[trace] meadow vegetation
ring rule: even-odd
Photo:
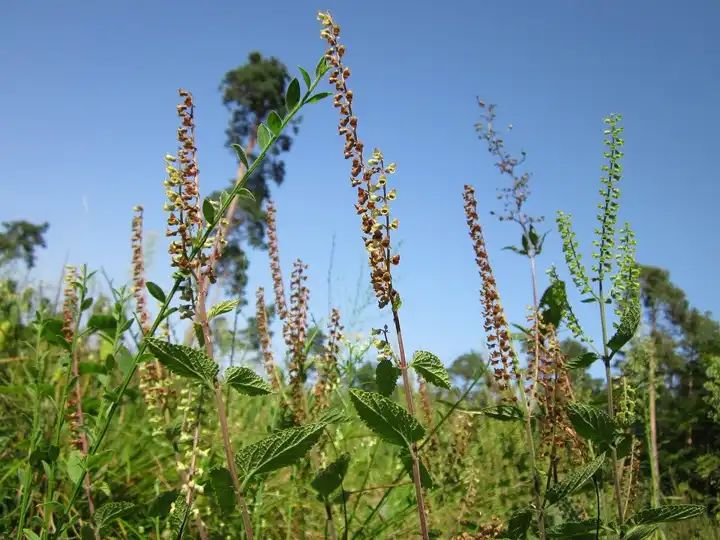
[[[574,232],[572,216],[556,208],[555,227],[526,212],[531,182],[523,154],[513,157],[499,131],[496,106],[479,101],[478,137],[500,171],[499,209],[477,203],[472,185],[454,195],[467,223],[467,253],[478,264],[477,282],[465,284],[469,294],[479,289],[477,329],[486,350],[444,360],[403,340],[403,296],[393,274],[401,259],[396,239],[400,221],[394,210],[396,165],[362,138],[352,85],[339,26],[328,12],[317,15],[325,50],[316,66],[292,78],[282,64],[253,52],[245,66],[229,72],[222,83],[223,99],[232,112],[227,141],[237,154],[237,173],[227,190],[202,194],[195,140],[195,106],[191,92],[179,90],[177,152],[164,156],[166,204],[170,288],[145,280],[143,207],[135,207],[131,219],[132,282],[120,285],[86,266],[66,266],[59,297],[16,278],[18,268],[33,266],[48,224],[6,223],[0,238],[0,262],[4,269],[0,306],[0,537],[21,540],[124,538],[330,538],[587,539],[720,538],[720,329],[710,315],[693,308],[665,270],[637,263],[633,228],[620,220],[623,147],[622,116],[610,113],[603,123],[599,203],[587,201],[587,212],[598,212],[594,237],[580,240]],[[330,105],[339,113],[338,132],[349,175],[347,208],[358,218],[358,249],[365,248],[372,298],[387,324],[367,329],[363,339],[345,334],[343,312],[333,307],[325,314],[310,314],[306,264],[297,258],[287,280],[276,224],[277,207],[269,197],[270,183],[283,181],[282,157],[298,134],[299,116]],[[524,318],[512,324],[500,299],[503,277],[493,272],[491,253],[500,247],[484,236],[481,215],[491,213],[518,230],[517,263],[525,265],[532,292]],[[242,328],[237,314],[246,304],[247,248],[267,248],[273,290],[250,293],[256,312]],[[565,267],[542,268],[543,241],[550,230],[561,238]],[[579,320],[576,300],[593,306],[597,321]],[[220,286],[228,299],[210,305],[208,292]],[[603,366],[604,380],[589,376],[591,366]],[[273,320],[282,334],[271,335]]]

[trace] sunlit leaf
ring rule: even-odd
[[[416,351],[410,366],[428,382],[436,386],[447,389],[451,389],[449,374],[438,357],[431,353],[426,351]]]
[[[396,403],[380,394],[351,388],[350,393],[351,399],[359,416],[368,427],[386,441],[401,446],[407,446],[423,438],[425,432],[424,428],[403,408]]]
[[[153,282],[147,280],[146,286],[150,295],[158,301],[162,303],[166,302],[166,296],[162,288]]]
[[[212,320],[214,318],[223,314],[228,313],[236,309],[240,302],[240,301],[236,299],[226,300],[217,303],[208,310],[207,315],[208,320]]]
[[[546,494],[546,498],[547,504],[551,505],[559,502],[582,487],[600,468],[603,464],[605,460],[605,453],[603,453],[586,465],[568,473],[563,481],[557,484],[553,484],[548,490]]]
[[[225,383],[240,393],[246,395],[251,396],[264,395],[272,393],[272,389],[269,384],[262,379],[250,368],[233,366],[229,368],[225,371],[224,378]]]
[[[218,365],[203,352],[183,345],[169,343],[156,338],[146,338],[146,342],[151,353],[165,366],[172,372],[178,375],[199,380],[211,384],[214,382],[218,372]]]
[[[300,85],[299,81],[294,77],[290,83],[289,83],[285,97],[287,110],[290,111],[297,105],[300,99],[301,92]]]

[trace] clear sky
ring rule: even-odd
[[[499,248],[518,241],[519,231],[488,216],[498,206],[494,191],[503,182],[472,126],[479,120],[476,95],[499,105],[500,122],[514,125],[507,142],[513,150],[526,149],[534,186],[529,210],[547,216],[550,233],[540,265],[563,264],[553,217],[557,208],[574,214],[579,237],[589,250],[602,162],[602,118],[613,111],[624,114],[626,152],[621,219],[631,221],[637,233],[641,262],[666,267],[697,307],[719,313],[720,297],[717,282],[720,247],[717,230],[718,173],[711,161],[720,147],[720,38],[720,4],[715,1],[596,1],[334,2],[319,4],[304,1],[258,2],[49,2],[5,0],[0,11],[0,220],[49,221],[48,249],[41,253],[34,277],[56,283],[64,261],[104,268],[119,281],[128,277],[131,207],[144,204],[148,234],[158,244],[149,266],[150,279],[168,283],[163,231],[163,154],[175,151],[176,89],[182,86],[195,93],[202,188],[208,192],[225,185],[234,172],[234,157],[223,145],[228,114],[217,90],[224,72],[245,62],[251,49],[277,57],[289,66],[313,67],[324,50],[315,16],[317,9],[330,9],[342,27],[363,140],[397,163],[395,216],[399,218],[402,260],[396,282],[404,300],[403,320],[409,349],[435,350],[445,361],[482,343],[477,274],[462,212],[462,184],[476,185],[487,240],[505,304],[513,321],[523,319],[530,292],[526,260]],[[291,153],[286,156],[286,182],[273,192],[278,205],[281,255],[287,276],[293,259],[300,255],[310,266],[311,309],[317,319],[326,319],[328,270],[333,236],[336,242],[332,276],[332,301],[349,312],[365,255],[336,127],[337,115],[328,101],[308,108]],[[252,256],[250,294],[258,284],[270,289],[266,252]],[[363,329],[378,320],[371,305]]]

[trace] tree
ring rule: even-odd
[[[274,109],[283,118],[285,110],[285,91],[290,78],[286,67],[276,57],[265,58],[258,52],[251,52],[247,63],[225,73],[220,88],[224,103],[230,111],[230,120],[226,131],[228,147],[234,144],[242,146],[250,162],[254,161],[258,127]],[[285,176],[285,166],[280,156],[291,149],[292,137],[286,131],[279,138],[260,167],[249,177],[246,187],[253,193],[255,200],[235,198],[225,216],[229,224],[222,233],[228,242],[217,264],[218,274],[224,276],[226,288],[244,301],[248,263],[245,244],[255,248],[264,248],[264,215],[262,204],[269,196],[271,183],[281,184]],[[231,184],[239,183],[245,172],[244,166],[239,160],[237,173]],[[300,118],[292,124],[292,133],[296,135]],[[210,197],[216,200],[219,194],[214,193]]]
[[[49,226],[48,222],[38,225],[25,221],[2,222],[4,230],[0,235],[0,266],[7,264],[15,260],[22,259],[28,269],[33,268],[35,264],[37,248],[46,248],[45,236]]]

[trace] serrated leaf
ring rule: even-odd
[[[249,396],[266,395],[272,393],[272,389],[269,384],[262,379],[250,368],[233,366],[227,369],[224,375],[224,379],[225,383],[240,393]]]
[[[386,397],[391,395],[397,386],[397,379],[401,374],[401,370],[395,366],[391,360],[387,359],[383,359],[376,367],[375,374],[376,383],[379,393]]]
[[[146,286],[150,295],[158,301],[162,303],[166,302],[166,296],[162,288],[153,282],[147,280]]]
[[[570,370],[579,369],[583,369],[588,367],[597,360],[600,358],[596,353],[588,352],[581,355],[571,359],[566,362],[565,365],[566,369]]]
[[[183,345],[169,343],[156,338],[146,338],[148,348],[153,355],[165,366],[172,372],[178,375],[202,381],[211,384],[215,381],[218,371],[218,365],[203,352]]]
[[[216,213],[215,207],[210,199],[204,198],[202,206],[203,216],[207,224],[211,224],[215,221],[215,217]]]
[[[568,417],[577,433],[584,438],[595,442],[602,445],[611,443],[615,433],[615,423],[605,411],[599,408],[578,402],[575,402],[568,405],[567,410]]]
[[[223,314],[228,313],[236,309],[240,302],[237,298],[232,300],[225,300],[218,303],[214,305],[208,310],[207,315],[208,320],[212,320],[214,318]]]
[[[414,479],[413,468],[413,461],[408,448],[403,447],[400,452],[399,456],[406,472],[409,476],[411,480]],[[432,489],[434,486],[434,482],[429,471],[421,459],[419,461],[421,486],[426,489]]]
[[[171,511],[168,517],[168,526],[174,533],[176,539],[182,538],[185,529],[189,508],[185,500],[185,496],[181,492],[171,506]]]
[[[514,540],[520,540],[526,538],[527,532],[532,521],[533,513],[532,509],[526,507],[515,511],[511,516],[508,522],[508,526],[505,532],[505,537]]]
[[[289,84],[287,90],[285,98],[287,110],[289,112],[297,105],[300,100],[301,90],[299,81],[294,77]]]
[[[303,79],[305,83],[308,88],[310,87],[312,83],[311,78],[307,71],[303,68],[299,66],[298,67],[298,68],[302,75]]]
[[[231,145],[231,146],[235,152],[240,162],[244,165],[246,169],[249,168],[247,157],[244,150],[240,145],[235,143]]]
[[[242,447],[236,454],[235,459],[239,474],[243,477],[243,486],[255,475],[270,472],[294,464],[304,457],[309,450],[315,445],[320,438],[326,425],[325,423],[316,423],[281,430],[258,442]]]
[[[451,389],[449,374],[438,357],[431,353],[426,351],[418,351],[413,354],[413,359],[410,366],[428,382],[436,386],[447,389]]]
[[[632,339],[640,323],[641,315],[641,311],[639,298],[635,298],[628,302],[621,316],[620,322],[615,334],[606,345],[614,352],[618,351],[628,342]]]
[[[640,540],[648,538],[652,535],[659,529],[659,525],[642,525],[634,526],[628,529],[623,537],[624,540]]]
[[[113,520],[128,513],[135,507],[135,503],[125,502],[109,502],[97,509],[93,516],[96,524],[99,530],[103,529],[106,526]]]
[[[272,133],[268,127],[265,124],[261,123],[257,130],[257,140],[259,147],[264,151],[268,146],[273,137]]]
[[[521,421],[524,419],[524,415],[520,408],[514,405],[501,404],[494,406],[487,407],[477,410],[467,410],[467,412],[473,412],[477,414],[481,414],[500,421]]]
[[[396,403],[378,393],[364,391],[357,389],[350,389],[350,396],[354,406],[360,417],[366,425],[383,439],[390,443],[402,446],[407,446],[423,438],[425,430],[407,411]]]
[[[605,461],[605,453],[603,453],[592,461],[584,466],[568,473],[563,481],[550,487],[546,494],[546,501],[548,505],[553,505],[576,491],[581,487],[598,471]]]
[[[539,307],[541,310],[542,321],[553,325],[553,327],[558,328],[565,312],[567,307],[567,298],[566,287],[564,281],[555,279],[544,292],[540,300]]]
[[[592,518],[580,521],[570,521],[558,524],[546,530],[547,537],[552,538],[576,538],[579,536],[585,536],[591,532],[595,532],[598,528],[598,522],[596,518]]]
[[[350,454],[344,453],[338,459],[319,471],[310,484],[322,497],[327,497],[340,486],[347,472],[350,460]]]
[[[306,104],[310,104],[318,102],[332,95],[332,92],[319,92],[309,97],[305,102]]]
[[[275,135],[279,135],[282,130],[282,120],[276,111],[272,110],[268,115],[267,120],[267,124],[271,132]]]
[[[232,478],[229,470],[223,467],[214,467],[208,473],[209,481],[216,500],[220,508],[223,515],[227,516],[231,514],[235,507],[236,496],[232,482]]]
[[[706,507],[702,505],[686,504],[684,505],[669,505],[646,509],[638,512],[628,520],[628,524],[641,525],[654,524],[679,521],[698,517],[706,512]]]

